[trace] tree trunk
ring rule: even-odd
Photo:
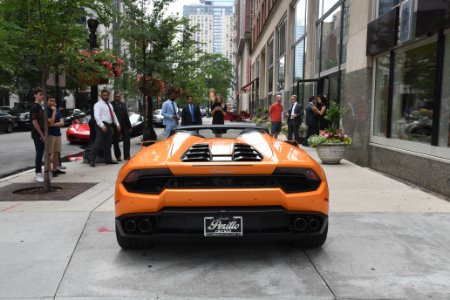
[[[49,72],[49,68],[47,66],[43,71],[41,79],[41,84],[44,91],[44,138],[45,136],[44,145],[44,157],[43,155],[44,161],[44,191],[46,192],[50,192],[51,188],[50,167],[50,163],[48,151],[49,147],[48,142],[48,123],[47,104],[47,100],[46,83]]]

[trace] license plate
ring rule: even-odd
[[[209,237],[220,236],[243,236],[243,218],[240,216],[229,216],[225,217],[204,217],[204,236],[206,237],[211,236]]]

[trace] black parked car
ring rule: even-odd
[[[12,108],[8,106],[0,106],[0,110],[7,112],[8,114],[12,114],[11,113]]]
[[[15,120],[17,128],[22,129],[30,130],[31,126],[30,117],[30,110],[32,103],[27,102],[23,102],[21,103],[15,103],[14,106],[11,111],[11,115],[15,117]]]
[[[5,133],[9,133],[13,132],[13,128],[15,127],[15,120],[13,116],[2,110],[0,110],[0,131],[7,132]]]
[[[75,121],[73,120],[80,120],[86,116],[86,113],[79,109],[67,110],[67,108],[63,114],[64,120],[64,122],[66,127],[70,125]]]
[[[143,120],[143,116],[142,116],[139,114],[133,113],[129,115],[130,122],[132,127],[132,130],[130,134],[131,137],[134,137],[142,135],[143,131],[143,124],[144,126]]]

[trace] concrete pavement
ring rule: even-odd
[[[177,299],[181,298],[202,299],[210,298],[255,299],[449,299],[450,291],[450,201],[401,182],[369,169],[360,167],[345,160],[339,165],[323,165],[330,185],[330,228],[328,240],[321,249],[301,250],[278,244],[186,244],[180,245],[162,244],[153,249],[138,251],[122,251],[115,241],[114,226],[114,186],[117,173],[121,165],[99,165],[94,169],[78,160],[66,164],[67,174],[53,179],[54,186],[59,182],[93,182],[98,184],[68,201],[26,201],[18,202],[4,201],[8,195],[0,195],[0,269],[0,299]],[[30,170],[0,180],[0,187],[19,182],[33,182],[34,173]],[[132,147],[133,154],[140,149],[135,138]],[[304,148],[309,154],[317,159],[313,148]]]

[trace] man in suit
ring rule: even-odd
[[[182,109],[181,116],[181,125],[202,125],[202,120],[199,106],[194,104],[193,101],[193,97],[189,95],[189,96],[186,97],[187,101],[187,105]]]
[[[117,164],[118,162],[112,160],[111,153],[111,147],[113,140],[113,126],[115,125],[118,131],[120,131],[120,125],[116,115],[115,114],[112,107],[109,102],[109,98],[110,94],[109,91],[105,89],[101,91],[101,97],[98,101],[94,106],[94,117],[96,124],[96,134],[95,141],[90,152],[89,162],[91,167],[95,167],[95,160],[99,152],[103,149],[103,153],[105,160],[105,164]]]
[[[123,152],[125,161],[130,159],[130,133],[132,128],[130,122],[128,112],[125,103],[121,101],[121,93],[115,90],[114,95],[114,101],[111,103],[113,107],[114,112],[118,119],[120,125],[121,131],[116,131],[115,136],[113,141],[114,153],[117,161],[121,161],[121,153],[119,145],[120,135],[122,136],[123,146]]]
[[[170,135],[171,131],[177,127],[179,122],[179,116],[178,109],[175,99],[176,101],[176,94],[172,93],[168,95],[168,99],[162,104],[162,108],[161,112],[164,118],[163,121],[164,126],[165,124],[165,135],[167,139]]]
[[[300,143],[299,132],[298,134],[299,128],[303,120],[303,114],[304,114],[302,105],[298,103],[296,95],[292,95],[290,99],[291,101],[291,105],[289,110],[286,114],[288,126],[288,140],[292,140],[292,136],[294,135],[294,139],[299,143]]]

